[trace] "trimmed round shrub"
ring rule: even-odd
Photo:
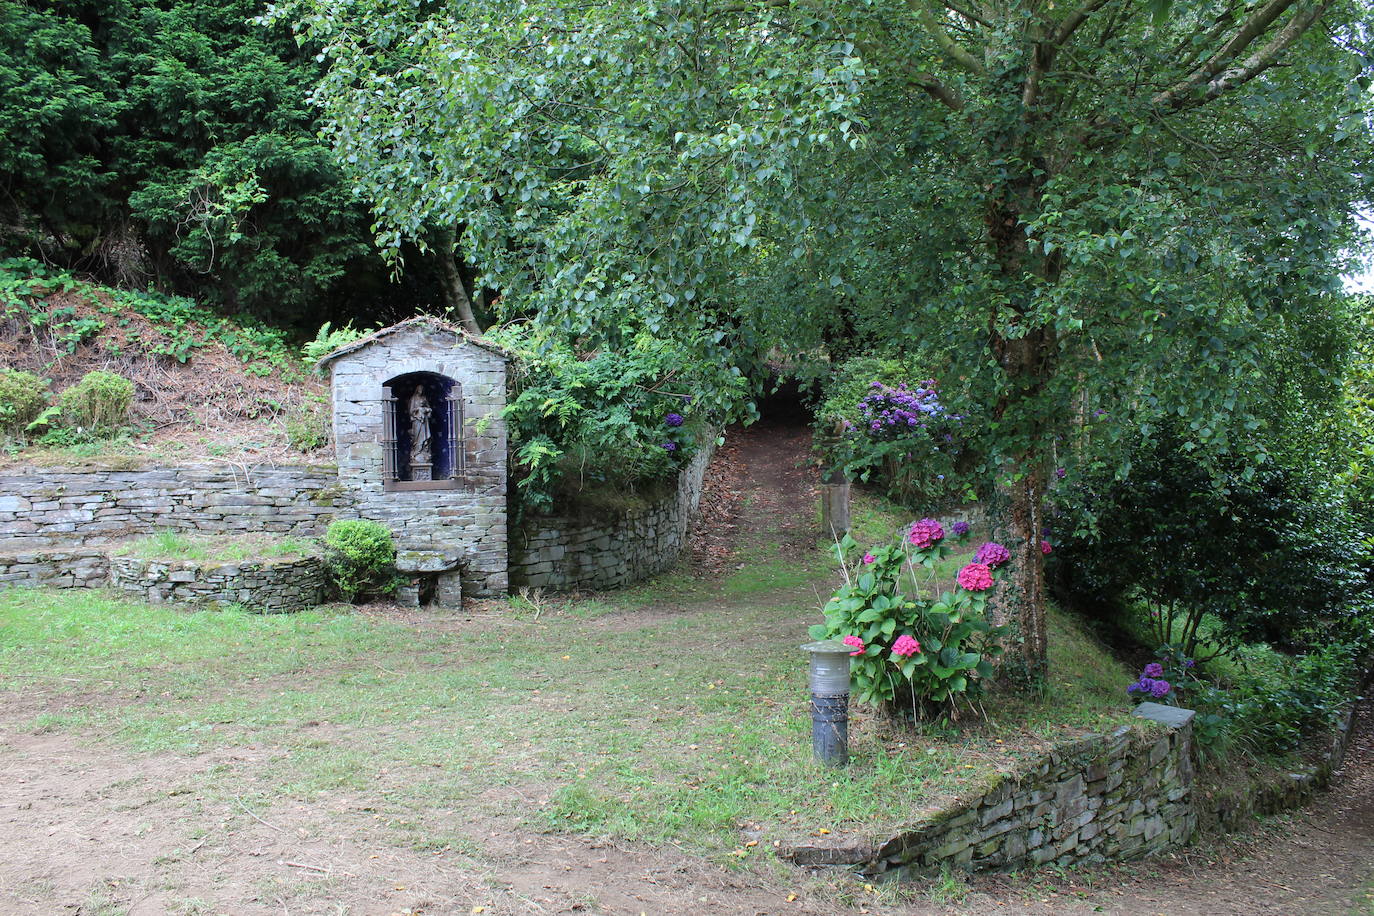
[[[23,433],[28,424],[37,418],[47,404],[47,386],[45,381],[32,373],[16,370],[0,369],[0,432],[12,434]]]
[[[395,568],[396,550],[391,532],[383,524],[365,520],[334,521],[326,531],[325,540],[327,569],[333,589],[345,600],[352,603],[360,596],[393,593],[401,582]]]
[[[125,423],[133,397],[134,387],[131,381],[115,373],[97,370],[88,373],[75,385],[62,392],[60,402],[65,425],[77,426],[94,431],[113,431]]]

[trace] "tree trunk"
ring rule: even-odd
[[[458,314],[460,326],[473,335],[480,335],[482,330],[476,319],[471,301],[464,285],[458,268],[457,231],[450,226],[438,231],[436,247],[443,279],[442,287],[446,304],[450,310]]]
[[[1011,633],[1007,643],[1008,651],[1001,666],[1004,675],[1033,682],[1044,677],[1048,669],[1045,602],[1046,598],[1043,556],[1040,548],[1045,477],[1043,470],[1034,466],[1028,472],[1025,462],[1031,456],[1021,456],[1016,467],[1007,467],[998,483],[989,509],[993,539],[1004,545],[1010,553],[1007,576],[989,604],[992,623],[1010,626]]]

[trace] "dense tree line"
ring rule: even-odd
[[[321,72],[313,52],[300,49],[285,27],[267,28],[252,19],[263,11],[255,0],[97,0],[89,2],[5,2],[0,3],[0,253],[31,255],[115,285],[158,288],[194,296],[231,314],[242,312],[283,326],[312,331],[324,320],[411,314],[417,304],[438,304],[437,271],[413,270],[404,285],[395,284],[373,244],[368,209],[356,201],[329,148],[317,138],[316,115],[307,99]]]

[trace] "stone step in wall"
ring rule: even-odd
[[[345,514],[353,504],[338,485],[336,468],[326,465],[266,465],[244,468],[226,465],[187,465],[128,470],[20,467],[0,471],[0,551],[15,551],[41,547],[97,544],[166,529],[220,533],[264,532],[301,536],[320,536],[336,513]]]

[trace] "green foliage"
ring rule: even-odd
[[[312,51],[298,47],[285,29],[265,29],[250,20],[262,10],[258,0],[175,0],[168,2],[99,0],[84,5],[0,3],[0,159],[0,186],[4,187],[0,252],[36,254],[44,260],[88,272],[113,285],[165,287],[194,295],[226,313],[244,312],[281,323],[295,323],[305,314],[356,310],[386,287],[385,269],[372,247],[368,220],[320,139],[308,97],[320,70]]]
[[[126,423],[135,388],[131,381],[115,373],[97,370],[88,373],[75,385],[61,392],[60,401],[62,416],[66,425],[79,427],[97,434],[114,432]]]
[[[1262,647],[1246,647],[1232,664],[1204,673],[1204,678],[1190,684],[1184,695],[1185,704],[1199,711],[1201,729],[1198,733],[1204,745],[1221,757],[1238,752],[1254,757],[1282,755],[1303,750],[1312,741],[1324,739],[1349,709],[1356,684],[1355,656],[1348,645],[1333,644],[1293,657]]]
[[[914,547],[904,530],[889,544],[872,548],[860,557],[857,543],[847,534],[834,549],[846,579],[823,609],[827,622],[809,628],[815,639],[859,639],[850,675],[858,702],[883,705],[890,713],[919,719],[941,714],[957,716],[957,701],[980,697],[983,680],[994,673],[989,658],[1003,651],[997,641],[1003,631],[990,625],[986,617],[987,594],[982,591],[969,591],[956,583],[953,588],[935,595],[920,587],[923,581],[933,579],[934,568],[950,551],[942,539],[925,548]],[[899,653],[904,637],[920,644],[914,652]]]
[[[32,373],[0,368],[0,433],[13,436],[23,433],[31,423],[37,419],[47,405],[48,391],[45,381]]]
[[[301,452],[308,453],[324,447],[329,442],[331,418],[326,399],[318,396],[311,396],[301,403],[286,409],[284,420],[285,429],[290,446]]]
[[[705,436],[713,436],[715,428],[734,415],[749,388],[738,368],[722,373],[719,364],[729,356],[693,340],[664,341],[646,333],[635,334],[621,347],[582,352],[557,333],[522,326],[495,331],[488,336],[517,356],[513,366],[513,394],[504,410],[521,502],[526,508],[542,511],[577,503],[594,491],[631,492],[669,478],[689,461]]]
[[[1057,494],[1056,547],[1052,562],[1059,591],[1074,605],[1128,611],[1136,599],[1144,601],[1156,645],[1174,644],[1193,658],[1210,639],[1230,648],[1243,641],[1268,642],[1290,650],[1320,647],[1333,640],[1367,639],[1374,620],[1374,558],[1359,522],[1331,489],[1275,464],[1257,471],[1235,458],[1208,459],[1169,422],[1129,450],[1130,472],[1119,477],[1111,466],[1084,475]]]
[[[390,531],[382,524],[366,520],[344,520],[331,523],[325,534],[326,561],[331,583],[344,600],[352,602],[361,596],[392,593],[400,585],[400,579],[395,570],[396,548]]]
[[[955,412],[936,381],[916,372],[905,361],[858,356],[841,364],[825,386],[816,413],[818,442],[827,462],[851,478],[881,487],[890,499],[913,508],[929,509],[972,496],[974,491],[963,471],[977,460],[968,451],[968,429],[974,426],[966,412]]]
[[[332,328],[330,322],[325,322],[320,328],[313,340],[304,344],[301,349],[302,356],[307,363],[313,364],[338,348],[357,341],[368,335],[369,331],[354,329],[350,323],[338,328]]]
[[[55,346],[70,353],[108,329],[129,326],[131,313],[147,320],[151,333],[139,335],[141,351],[186,363],[198,349],[220,343],[233,355],[263,376],[277,370],[289,379],[301,370],[283,332],[247,318],[227,319],[187,298],[152,291],[114,290],[75,277],[71,272],[54,269],[29,258],[0,259],[0,320],[17,323],[35,335],[46,336]],[[69,304],[53,307],[47,298],[58,293],[76,293],[83,301],[81,311]]]

